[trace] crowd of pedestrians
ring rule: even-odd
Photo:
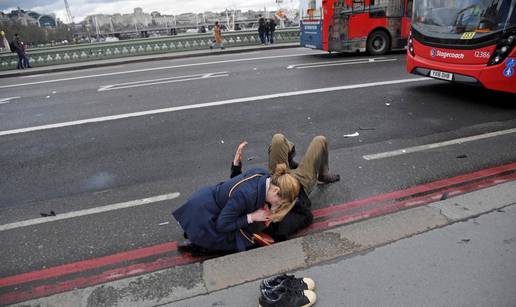
[[[268,44],[273,44],[274,42],[274,33],[276,29],[276,23],[274,19],[273,18],[267,19],[266,19],[261,15],[259,15],[258,24],[259,24],[258,28],[258,32],[260,39],[260,40],[263,45]]]
[[[276,23],[274,19],[270,18],[266,19],[261,15],[259,15],[258,24],[258,32],[260,40],[262,45],[270,44],[274,44],[274,35],[276,28]],[[212,34],[213,32],[213,39],[209,49],[213,49],[217,45],[222,49],[224,49],[223,37],[220,22],[216,21],[213,27]],[[199,32],[203,33],[206,31],[205,29]]]

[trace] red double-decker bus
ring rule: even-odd
[[[367,51],[373,55],[379,55],[387,53],[392,49],[400,49],[406,47],[407,38],[410,28],[412,8],[412,0],[301,0],[300,6],[301,18],[300,22],[301,36],[301,46],[333,52],[348,52]]]
[[[516,0],[416,0],[414,6],[411,34],[409,38],[407,54],[407,71],[411,73],[449,81],[481,86],[494,90],[516,93]]]

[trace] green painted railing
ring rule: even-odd
[[[158,38],[148,38],[104,43],[72,45],[56,47],[29,49],[27,53],[30,59],[30,63],[33,67],[73,63],[125,57],[168,53],[186,51],[206,49],[210,47],[213,37],[211,34],[197,34],[193,35],[170,36]],[[246,46],[259,45],[260,41],[258,36],[257,31],[240,31],[236,32],[223,32],[224,46],[228,48],[240,46]],[[275,33],[275,43],[290,43],[299,42],[299,28],[288,28],[286,29],[278,29]],[[16,53],[2,52],[0,55],[0,70],[7,70],[16,69],[18,58]]]

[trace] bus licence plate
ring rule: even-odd
[[[453,74],[451,73],[444,72],[432,70],[430,72],[430,76],[436,78],[442,79],[450,81],[453,79]]]

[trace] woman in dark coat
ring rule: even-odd
[[[196,192],[179,208],[173,212],[174,218],[178,221],[192,245],[215,252],[243,251],[253,246],[254,242],[250,236],[249,226],[255,222],[264,222],[268,224],[279,220],[292,208],[293,202],[299,192],[299,183],[289,172],[286,164],[279,164],[272,176],[264,169],[256,168],[216,185],[205,187]]]

